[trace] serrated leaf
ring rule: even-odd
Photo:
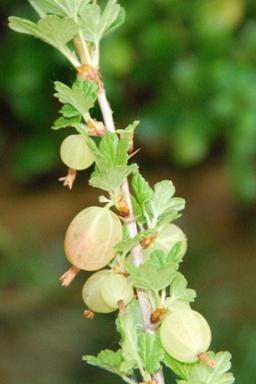
[[[191,369],[194,367],[194,364],[189,364],[180,362],[172,358],[169,354],[165,353],[164,358],[164,364],[169,368],[180,378],[184,379],[188,379],[190,374]]]
[[[182,242],[177,242],[173,247],[169,253],[168,255],[168,259],[171,263],[172,262],[179,264],[182,262],[184,255],[184,251],[183,247]]]
[[[123,371],[128,372],[142,364],[141,359],[138,352],[138,335],[142,332],[143,328],[143,323],[140,310],[138,304],[135,299],[131,304],[128,305],[124,314],[120,315],[116,321],[118,331],[121,335],[121,339],[120,343],[122,354],[124,361],[121,367]]]
[[[154,230],[149,229],[149,230],[142,231],[138,233],[135,237],[122,240],[121,242],[117,244],[115,248],[120,252],[127,253],[133,249],[136,246],[143,240],[148,237],[154,235]]]
[[[95,188],[98,188],[104,190],[108,192],[115,193],[115,191],[119,189],[121,185],[128,176],[132,173],[137,171],[137,167],[136,163],[131,165],[127,165],[117,166],[113,168],[110,168],[109,171],[102,173],[98,175],[94,173],[90,179],[89,184]]]
[[[55,82],[55,88],[56,92],[54,95],[61,103],[70,105],[78,111],[82,116],[86,114],[94,105],[96,100],[95,88],[92,88],[90,82],[88,82],[89,84],[82,89],[75,82],[71,88],[64,84],[60,82]]]
[[[33,6],[34,6],[42,10],[46,13],[55,15],[60,16],[68,16],[73,17],[77,15],[80,8],[82,4],[84,5],[88,4],[90,0],[30,0]]]
[[[79,112],[71,105],[67,104],[66,104],[60,109],[60,113],[64,116],[63,117],[67,118],[78,117],[76,116],[81,116]]]
[[[57,119],[54,123],[53,127],[51,128],[54,130],[58,130],[62,128],[72,127],[76,127],[81,121],[81,115],[70,118],[61,117]]]
[[[78,26],[73,19],[68,17],[62,18],[55,16],[46,16],[37,23],[37,24],[25,19],[23,19],[16,17],[9,17],[9,24],[10,28],[17,32],[33,35],[51,45],[61,51],[65,50],[67,43],[77,34],[78,30]]]
[[[116,0],[108,0],[108,1],[102,13],[100,6],[96,4],[82,5],[79,13],[81,20],[81,27],[85,36],[86,40],[95,43],[97,45],[104,35],[105,34],[115,29],[122,24],[125,18],[125,13]]]
[[[207,366],[201,362],[197,363],[191,370],[188,379],[183,384],[193,384],[197,383],[208,384],[233,384],[235,380],[232,373],[227,373],[231,367],[231,354],[228,352],[220,352],[216,354],[212,352],[207,352],[206,355],[210,358],[215,361],[215,368],[211,368]]]
[[[137,268],[136,273],[135,272],[130,275],[128,279],[131,284],[137,288],[145,290],[149,290],[158,291],[162,290],[169,286],[172,282],[176,275],[177,266],[173,263],[168,263],[162,267],[158,267],[151,261],[153,260],[149,260],[142,264]]]
[[[187,286],[187,281],[183,275],[179,272],[178,272],[175,277],[170,287],[170,296],[166,301],[166,305],[170,310],[174,310],[182,307],[183,306],[189,305],[189,303],[194,301],[196,297],[196,292],[192,289],[188,289]]]
[[[43,8],[42,8],[37,4],[37,0],[28,0],[30,4],[38,14],[41,18],[45,17],[47,13],[45,12]]]
[[[168,180],[163,180],[155,185],[154,189],[154,193],[150,201],[146,205],[146,210],[148,214],[151,219],[153,227],[156,223],[159,227],[163,226],[167,223],[175,219],[179,216],[179,212],[183,209],[185,205],[185,201],[182,199],[173,197],[175,192],[175,188],[172,182]]]
[[[120,350],[116,352],[109,350],[105,350],[101,352],[96,356],[94,356],[88,355],[83,357],[83,360],[87,362],[88,364],[102,368],[114,373],[119,372],[120,372],[120,367],[123,361],[122,355]]]
[[[132,178],[131,185],[136,198],[140,206],[143,207],[145,203],[146,203],[152,198],[154,193],[147,182],[140,173],[136,173]]]
[[[139,334],[138,342],[139,354],[141,358],[143,365],[144,369],[149,373],[152,374],[158,370],[159,370],[162,361],[164,356],[164,351],[158,336],[152,334],[148,332],[146,332],[140,335]]]

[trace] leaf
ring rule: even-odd
[[[111,193],[115,193],[115,191],[119,189],[126,178],[132,173],[137,171],[137,164],[133,164],[129,166],[128,165],[118,166],[108,169],[110,170],[103,173],[102,173],[98,176],[93,173],[91,179],[90,177],[89,184],[94,187],[101,189]]]
[[[63,128],[70,127],[74,127],[81,122],[81,115],[70,118],[60,117],[54,122],[54,126],[52,128],[53,130],[57,130]]]
[[[51,14],[59,16],[67,16],[74,17],[77,15],[80,8],[82,4],[84,5],[88,4],[90,0],[31,0],[32,5],[35,9],[39,9],[43,10],[46,14]]]
[[[113,373],[120,375],[122,375],[121,370],[121,366],[123,362],[123,359],[121,349],[116,352],[109,350],[104,350],[97,355],[99,356],[90,356],[92,355],[83,356],[83,360],[87,362],[88,364],[99,367]]]
[[[182,262],[184,255],[184,251],[183,247],[182,242],[177,242],[173,247],[169,253],[168,255],[168,259],[171,263],[172,262],[179,264]]]
[[[149,373],[152,374],[158,370],[160,369],[161,362],[163,359],[164,355],[164,351],[158,336],[152,334],[148,332],[146,332],[140,335],[139,334],[138,342],[139,354],[141,358],[143,365],[144,369]]]
[[[125,13],[116,0],[108,0],[108,1],[103,12],[101,10],[100,6],[96,4],[83,5],[80,9],[79,13],[81,20],[81,27],[85,36],[86,40],[95,43],[93,44],[98,44],[104,35],[120,26],[124,21],[125,17]]]
[[[46,16],[46,13],[43,8],[40,7],[37,3],[38,3],[37,0],[28,0],[30,4],[42,19],[44,17]]]
[[[124,362],[121,367],[122,371],[129,372],[136,367],[141,366],[142,362],[138,352],[138,335],[142,332],[143,328],[143,323],[138,303],[135,299],[131,304],[128,305],[125,314],[120,315],[116,321],[118,331],[121,335],[121,339],[120,344],[123,358]]]
[[[89,111],[94,105],[96,100],[96,96],[95,87],[91,85],[96,83],[92,82],[86,82],[85,86],[82,90],[79,83],[74,83],[71,88],[64,84],[60,82],[55,82],[55,88],[56,92],[54,95],[61,103],[70,105],[78,111],[82,116],[89,112]]]
[[[94,154],[95,157],[96,167],[89,182],[91,186],[105,190],[112,194],[116,194],[124,180],[132,173],[137,172],[138,168],[137,164],[127,165],[129,159],[128,150],[129,150],[132,131],[130,125],[120,134],[120,139],[117,133],[108,132],[101,140],[99,146]],[[135,124],[132,129],[135,130]]]
[[[172,263],[168,263],[161,267],[157,267],[153,260],[149,260],[140,265],[135,272],[131,274],[128,279],[131,284],[137,288],[145,290],[149,290],[158,291],[162,290],[169,286],[172,282],[177,272],[176,273],[177,268],[176,264]]]
[[[133,190],[135,194],[135,196],[140,206],[143,207],[145,203],[146,203],[152,198],[154,193],[147,182],[140,173],[136,173],[132,178],[131,185]]]
[[[188,379],[190,374],[191,369],[194,367],[194,364],[189,364],[180,362],[171,357],[169,354],[165,353],[164,358],[164,364],[169,368],[180,378],[184,379]]]
[[[62,117],[69,118],[80,116],[80,114],[72,105],[66,104],[61,108],[60,113],[64,116]]]
[[[233,384],[235,380],[232,373],[227,373],[231,367],[231,354],[228,352],[220,352],[216,354],[212,352],[207,352],[206,355],[210,358],[215,361],[215,368],[211,368],[205,365],[204,363],[200,362],[194,365],[190,372],[189,376],[183,384],[194,384],[198,383],[207,384]]]
[[[179,272],[178,272],[175,277],[171,285],[170,290],[170,296],[166,301],[166,305],[170,310],[174,310],[181,307],[185,305],[189,305],[189,303],[194,301],[196,297],[196,292],[192,289],[188,289],[187,286],[187,281],[183,275]]]
[[[66,44],[71,41],[78,31],[78,26],[72,18],[68,17],[60,18],[56,16],[46,16],[37,23],[24,19],[16,17],[9,17],[9,24],[10,28],[17,32],[23,33],[27,34],[32,35],[42,40],[52,46],[56,48],[62,52],[67,51]]]
[[[151,199],[146,205],[146,210],[152,221],[152,225],[164,226],[167,223],[171,221],[177,217],[180,210],[184,209],[185,203],[183,199],[179,198],[174,198],[175,188],[172,182],[167,180],[163,180],[155,185],[153,197]]]
[[[150,236],[153,236],[155,232],[153,232],[155,231],[150,229],[148,230],[142,231],[138,233],[135,237],[126,239],[117,244],[115,248],[120,252],[127,253],[139,244],[144,239]]]

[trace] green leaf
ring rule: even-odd
[[[66,104],[61,108],[60,113],[64,116],[62,117],[69,118],[80,116],[80,114],[72,105]]]
[[[82,4],[84,5],[88,4],[90,0],[30,0],[31,5],[37,10],[38,9],[42,10],[47,14],[51,14],[59,16],[67,16],[74,17],[77,15],[80,8]]]
[[[83,360],[87,362],[88,364],[99,367],[113,373],[120,375],[122,375],[121,370],[121,366],[123,362],[123,360],[121,350],[119,350],[116,352],[109,350],[105,350],[101,352],[100,352],[97,357],[95,356],[88,355],[83,357]]]
[[[164,358],[164,364],[169,368],[180,378],[185,379],[187,380],[189,377],[191,369],[194,367],[194,364],[189,364],[180,362],[172,358],[169,354],[165,353]]]
[[[53,130],[57,130],[62,128],[71,127],[76,127],[81,121],[81,115],[70,118],[60,117],[54,122],[54,126],[52,128]]]
[[[130,174],[137,172],[138,168],[137,164],[127,165],[129,158],[128,151],[130,147],[131,136],[133,131],[135,128],[135,123],[124,130],[122,130],[119,137],[117,133],[108,132],[101,140],[99,146],[96,151],[94,151],[96,166],[89,182],[91,186],[105,190],[114,195],[119,190],[121,185]]]
[[[172,282],[176,275],[177,266],[173,263],[168,263],[163,266],[157,266],[154,261],[150,259],[140,266],[130,275],[128,279],[131,284],[137,288],[145,290],[149,290],[158,291],[162,290],[169,286]]]
[[[194,365],[189,374],[189,376],[183,384],[194,384],[198,383],[207,384],[233,384],[235,380],[232,373],[227,373],[231,367],[231,354],[228,352],[220,352],[216,354],[212,352],[207,352],[206,355],[210,358],[215,361],[215,368],[211,368],[205,365],[204,363],[200,362]],[[181,380],[179,383],[183,383]]]
[[[10,28],[17,32],[23,33],[27,34],[32,35],[40,39],[59,50],[62,52],[67,52],[66,44],[71,41],[78,31],[78,26],[72,18],[68,17],[60,18],[56,16],[46,16],[37,23],[24,19],[16,17],[9,17],[9,24]]]
[[[152,221],[152,226],[158,224],[159,227],[162,226],[178,217],[178,212],[184,209],[185,203],[183,199],[179,198],[174,198],[175,188],[172,182],[167,180],[163,180],[155,185],[153,197],[151,199],[146,205],[146,210]]]
[[[141,332],[142,334],[143,327],[143,323],[138,303],[135,299],[131,304],[128,305],[125,313],[119,316],[116,322],[118,331],[121,335],[121,339],[120,344],[122,352],[122,355],[124,362],[121,367],[122,371],[128,373],[135,368],[142,366],[141,358],[138,352],[138,337]]]
[[[139,354],[141,358],[143,365],[144,369],[149,373],[152,374],[158,370],[160,369],[161,362],[163,359],[164,355],[164,351],[158,336],[152,334],[148,332],[146,332],[140,335],[139,334],[138,342]]]
[[[166,305],[170,310],[174,310],[180,308],[180,307],[189,305],[189,303],[194,301],[196,297],[196,292],[192,289],[188,289],[187,286],[187,281],[183,275],[179,272],[178,272],[171,285],[170,290],[170,296],[166,301]]]
[[[168,255],[168,259],[171,263],[172,262],[179,264],[182,262],[184,255],[184,248],[182,244],[182,242],[177,242],[173,247],[169,253]]]
[[[138,233],[135,237],[122,240],[121,242],[117,244],[115,248],[120,252],[127,253],[133,249],[136,246],[143,240],[146,238],[154,235],[155,231],[150,229],[148,230],[142,231]]]
[[[101,10],[100,6],[96,4],[83,5],[80,10],[79,14],[81,19],[81,27],[83,31],[86,40],[95,43],[97,45],[104,35],[120,26],[124,21],[125,17],[125,13],[116,0],[108,0],[108,1],[103,12]]]
[[[95,188],[98,188],[114,194],[116,190],[118,190],[121,186],[121,185],[128,176],[132,173],[137,171],[137,164],[133,164],[129,166],[128,165],[118,166],[108,169],[110,170],[103,173],[101,173],[98,177],[97,174],[93,173],[89,181],[89,184]]]
[[[41,18],[45,17],[47,13],[44,10],[44,9],[39,6],[37,0],[28,0],[30,4],[38,14]]]
[[[96,100],[95,83],[93,82],[86,82],[84,87],[85,88],[81,89],[80,84],[76,83],[73,84],[72,88],[71,88],[64,84],[60,82],[55,82],[55,88],[56,92],[54,95],[61,103],[70,105],[78,111],[82,116],[88,113],[90,109],[94,106]]]
[[[138,202],[141,207],[144,207],[144,204],[148,202],[153,196],[154,193],[147,182],[140,173],[136,173],[132,178],[131,185],[133,190],[135,194],[135,196]]]

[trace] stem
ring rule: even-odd
[[[113,112],[107,98],[106,91],[103,85],[98,96],[98,100],[101,111],[107,131],[111,132],[115,132],[115,125],[113,117]],[[145,331],[150,330],[154,331],[154,327],[151,323],[150,318],[152,310],[148,296],[144,291],[137,290],[138,299],[143,319]],[[127,178],[123,183],[122,188],[130,214],[130,218],[131,220],[127,227],[131,238],[134,238],[138,233],[137,225],[134,216],[131,200],[129,186]],[[143,252],[142,247],[139,245],[132,249],[132,256],[134,264],[138,266],[143,263]],[[165,384],[163,373],[161,368],[157,373],[152,376],[157,384]],[[84,64],[83,60],[85,56],[80,55],[80,59],[83,65]],[[86,45],[85,40],[82,46]]]

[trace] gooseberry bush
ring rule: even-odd
[[[232,384],[235,377],[229,372],[231,355],[227,352],[210,352],[211,330],[205,318],[190,307],[196,296],[195,290],[187,288],[187,281],[179,270],[187,248],[187,239],[182,231],[173,221],[179,218],[185,206],[184,199],[175,196],[175,187],[170,180],[160,181],[152,188],[140,173],[138,164],[129,162],[136,152],[134,145],[134,133],[140,122],[136,121],[124,129],[116,129],[100,71],[100,49],[102,39],[125,21],[125,10],[114,0],[109,0],[101,4],[88,0],[29,0],[39,17],[39,21],[34,22],[16,17],[9,17],[9,27],[15,31],[33,36],[42,40],[57,49],[73,65],[77,78],[71,86],[55,81],[55,97],[61,102],[60,116],[53,125],[53,130],[74,128],[74,134],[67,136],[60,147],[60,157],[68,169],[67,176],[60,178],[66,187],[72,188],[78,171],[94,167],[88,184],[104,192],[99,197],[99,206],[87,207],[77,214],[67,229],[64,245],[65,254],[72,267],[61,277],[62,286],[68,286],[80,270],[93,272],[82,288],[82,297],[86,307],[85,316],[91,320],[97,314],[117,312],[116,326],[120,336],[119,350],[103,350],[96,356],[84,355],[84,360],[89,364],[103,368],[118,375],[127,383],[164,384],[163,365],[173,371],[179,384]],[[97,101],[104,118],[100,122],[94,118],[92,110]]]

